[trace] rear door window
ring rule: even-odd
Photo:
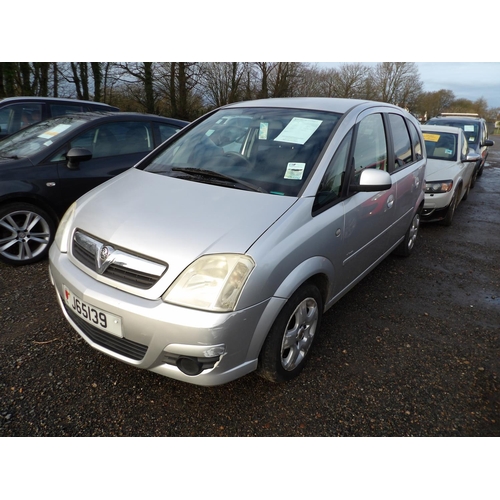
[[[13,134],[19,130],[33,124],[40,122],[42,119],[42,105],[35,103],[21,103],[5,106],[0,111],[0,137]]]
[[[51,104],[50,107],[52,117],[60,116],[75,113],[81,112],[85,111],[81,105],[61,104]]]
[[[173,135],[180,130],[180,127],[172,126],[174,125],[162,124],[157,124],[160,134],[160,139],[162,143],[172,136]]]

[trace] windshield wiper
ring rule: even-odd
[[[16,160],[19,159],[19,156],[16,155],[8,156],[1,155],[0,157],[3,159],[12,159]]]
[[[193,168],[174,167],[170,170],[174,171],[186,173],[194,176],[198,176],[215,179],[219,179],[223,180],[228,181],[234,184],[243,186],[249,190],[263,193],[267,193],[267,191],[260,187],[245,181],[227,175],[212,171],[208,170]]]

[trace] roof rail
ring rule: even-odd
[[[475,117],[479,117],[479,114],[475,113],[441,113],[440,116],[462,116]]]

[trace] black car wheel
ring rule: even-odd
[[[452,224],[453,217],[458,203],[457,190],[455,190],[447,212],[445,218],[441,221],[442,225],[449,226]]]
[[[471,186],[471,183],[470,180],[467,186],[466,190],[462,198],[462,201],[466,201],[469,195]]]
[[[12,265],[25,265],[34,263],[46,257],[50,246],[54,238],[55,224],[49,215],[43,210],[33,205],[25,203],[14,203],[0,208],[0,260]]]
[[[481,177],[483,173],[484,163],[485,162],[481,163],[479,169],[478,167],[477,178]]]
[[[323,303],[319,290],[313,285],[308,284],[298,289],[286,303],[274,323],[263,346],[259,359],[258,374],[267,379],[274,382],[282,382],[293,379],[303,370],[317,331],[321,322]]]
[[[476,182],[478,177],[478,166],[475,166],[472,176],[470,184],[470,187],[471,189],[474,188]]]

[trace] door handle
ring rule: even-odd
[[[394,203],[394,196],[392,194],[388,197],[387,202],[387,206],[390,210],[391,209]]]

